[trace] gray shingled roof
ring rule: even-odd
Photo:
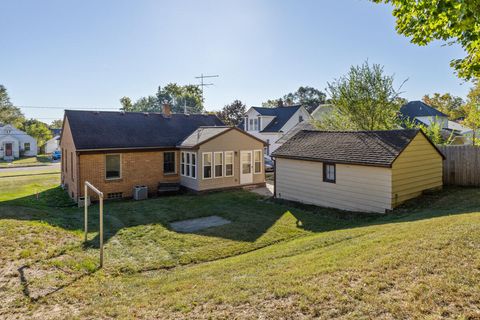
[[[276,132],[280,131],[285,124],[297,111],[301,106],[297,105],[295,106],[291,106],[271,108],[259,107],[253,107],[257,112],[264,116],[272,116],[276,117],[261,131],[263,132]]]
[[[200,127],[187,137],[183,142],[179,144],[179,147],[194,147],[230,129],[230,127]]]
[[[405,118],[412,119],[416,117],[426,117],[424,116],[431,117],[448,117],[447,115],[428,105],[421,101],[411,101],[401,107],[400,110],[401,115]]]
[[[407,130],[371,131],[356,131],[344,132],[322,131],[311,131],[305,130],[301,131],[273,152],[272,156],[280,158],[286,158],[310,160],[315,161],[388,167],[391,167],[392,163],[420,131],[417,129],[409,129]]]
[[[66,110],[65,115],[69,123],[75,145],[78,150],[129,148],[152,148],[175,147],[193,132],[202,126],[225,126],[215,115],[208,115],[194,114],[190,115],[180,114],[172,114],[169,118],[159,113],[123,112],[106,112],[88,111]]]

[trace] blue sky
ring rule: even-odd
[[[425,93],[446,92],[465,97],[470,85],[457,79],[449,65],[450,59],[464,56],[461,48],[444,46],[439,41],[423,48],[411,44],[407,38],[396,34],[390,6],[377,5],[365,0],[244,0],[240,1],[180,0],[173,1],[145,0],[126,1],[110,0],[55,1],[51,0],[1,0],[0,5],[1,48],[0,53],[0,83],[6,86],[14,103],[18,105],[74,108],[87,107],[119,107],[119,97],[128,96],[134,99],[156,92],[157,87],[172,82],[183,84],[197,83],[194,77],[200,73],[221,75],[205,92],[207,110],[216,110],[235,99],[240,99],[250,106],[295,90],[302,85],[326,89],[327,83],[346,73],[351,65],[361,64],[365,60],[384,65],[386,73],[395,75],[397,86],[405,79],[409,79],[402,89],[404,97],[411,100],[420,99]],[[62,110],[50,109],[23,109],[26,116],[42,118],[47,122],[62,116]]]

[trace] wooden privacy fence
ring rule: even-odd
[[[463,145],[461,146],[438,146],[439,150],[445,155],[446,159],[443,164],[443,181],[445,185],[472,186],[480,186],[480,147],[476,147],[471,145]]]

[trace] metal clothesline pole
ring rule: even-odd
[[[87,242],[88,224],[88,188],[95,192],[99,197],[99,235],[100,257],[100,268],[103,267],[104,254],[103,249],[103,197],[103,193],[97,189],[97,188],[87,181],[85,181],[84,208],[85,234],[85,242]]]

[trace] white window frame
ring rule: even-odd
[[[122,174],[123,170],[122,163],[122,154],[120,153],[115,153],[111,154],[105,154],[104,162],[105,164],[105,176],[104,174],[105,180],[109,181],[122,179]],[[119,157],[119,162],[120,166],[119,177],[112,177],[108,178],[107,175],[107,157],[110,156],[115,156],[113,155],[118,155]],[[68,167],[68,163],[67,162],[66,167]],[[62,155],[63,157],[63,154]]]
[[[197,168],[198,160],[197,153],[195,152],[190,152],[190,178],[195,179],[197,179],[198,174],[197,173]],[[192,161],[194,155],[195,157],[195,163],[194,165]],[[195,173],[195,176],[193,176],[193,173]]]
[[[224,176],[224,169],[225,171],[224,164],[224,153],[222,152],[213,152],[213,169],[214,169],[213,173],[213,177],[216,178],[223,178]],[[221,155],[222,161],[221,176],[217,176],[216,173],[216,165],[217,167],[216,159],[216,155],[219,155],[217,154]]]
[[[185,162],[186,152],[182,151],[181,150],[180,161],[180,174],[181,176],[185,176],[186,169]]]
[[[263,163],[265,161],[261,159],[264,158],[264,154],[263,154],[262,150],[258,149],[259,150],[253,150],[253,174],[261,174],[263,171]],[[260,154],[260,160],[259,158],[260,166],[260,171],[258,172],[256,172],[255,160],[255,156],[256,152],[259,152]]]
[[[213,169],[213,157],[212,152],[203,152],[202,155],[202,179],[205,180],[212,179],[214,174]],[[205,170],[204,170],[206,166],[205,165],[205,155],[210,155],[211,160],[210,162],[211,172],[211,176],[209,177],[205,177],[204,172],[205,174]]]
[[[184,166],[183,173],[181,173],[181,176],[190,178],[195,179],[197,179],[197,170],[196,172],[198,161],[197,154],[196,152],[192,152],[182,151],[181,154],[181,166]],[[192,157],[195,156],[195,164],[192,163]],[[187,176],[187,167],[189,167],[189,173]],[[187,161],[187,153],[189,158],[190,161]],[[193,172],[195,172],[195,176],[193,176]]]
[[[234,151],[225,151],[224,154],[224,177],[233,177],[235,174],[234,167],[235,169],[234,161],[235,163],[235,156]],[[227,175],[226,169],[227,167],[226,158],[228,157],[225,155],[230,154],[232,155],[232,164],[231,162],[232,168],[232,173],[231,175]]]

